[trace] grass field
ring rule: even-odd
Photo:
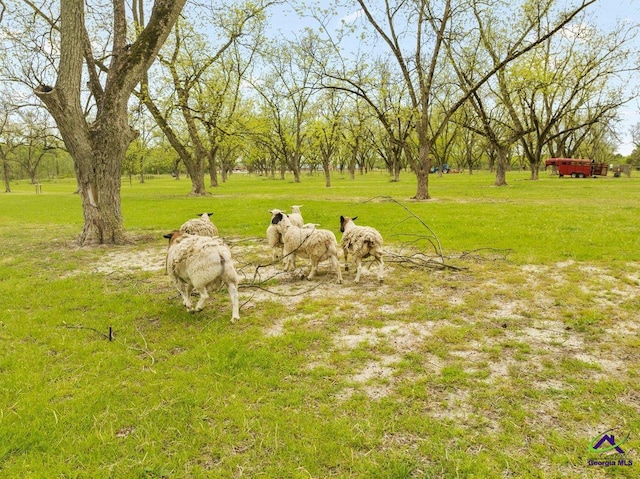
[[[82,227],[81,205],[72,181],[43,182],[41,196],[26,182],[12,184],[12,193],[0,195],[0,350],[0,478],[329,478],[599,478],[640,476],[639,300],[640,282],[640,177],[581,179],[549,177],[533,182],[522,171],[508,174],[509,187],[495,188],[490,173],[430,176],[431,201],[414,203],[415,183],[410,173],[394,184],[379,172],[349,180],[335,175],[332,188],[324,188],[323,178],[303,176],[301,183],[236,174],[205,198],[188,198],[189,181],[158,177],[144,183],[122,183],[124,224],[137,242],[121,247],[78,248],[74,241]],[[378,285],[374,269],[365,270],[360,285],[353,284],[354,271],[344,273],[345,284],[337,286],[325,263],[313,283],[279,271],[281,265],[272,265],[264,236],[271,207],[286,209],[300,203],[306,220],[339,233],[339,215],[360,216],[358,223],[379,228],[389,252],[385,282]],[[231,246],[241,277],[241,319],[233,325],[227,292],[215,292],[203,313],[189,315],[164,274],[165,234],[202,210],[214,212],[212,219]],[[603,434],[612,435],[625,454],[589,450]],[[417,252],[435,261],[411,268],[402,259]],[[441,245],[446,268],[436,268],[432,231]]]

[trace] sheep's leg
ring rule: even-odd
[[[285,253],[284,256],[284,271],[295,270],[295,254],[293,253]]]
[[[347,248],[343,248],[344,259],[345,265],[345,271],[347,271],[349,270],[348,263],[348,253]]]
[[[380,255],[380,256],[376,258],[379,264],[378,277],[378,281],[383,283],[384,279],[384,264],[382,255]]]
[[[235,283],[232,282],[227,284],[229,294],[232,305],[232,315],[231,322],[234,322],[239,319],[239,303],[237,287]]]
[[[204,287],[197,290],[200,295],[200,298],[197,303],[195,308],[195,312],[199,312],[203,310],[205,302],[209,297],[209,295],[206,287]]]
[[[334,270],[336,272],[338,284],[342,284],[342,277],[339,264],[339,260],[338,260],[337,256],[332,256],[330,259],[331,262]]]
[[[184,283],[180,281],[175,281],[175,285],[177,289],[181,295],[183,300],[183,304],[187,309],[188,311],[192,311],[193,308],[190,295],[191,295],[192,287],[188,283]]]
[[[317,271],[318,263],[317,261],[311,261],[311,269],[309,274],[307,277],[308,280],[312,280],[315,276]]]
[[[362,269],[362,259],[358,257],[355,261],[356,261],[356,272],[355,283],[359,283]]]

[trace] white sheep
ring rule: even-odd
[[[269,246],[272,250],[272,261],[275,262],[282,258],[282,251],[284,245],[282,239],[282,235],[279,228],[274,224],[270,223],[266,231],[266,234]],[[271,219],[273,219],[276,214],[281,213],[281,210],[277,209],[273,209],[268,211],[271,213]]]
[[[272,220],[272,224],[278,225],[283,236],[284,247],[283,248],[283,255],[285,266],[285,272],[295,268],[295,258],[298,256],[309,259],[311,263],[311,269],[307,279],[312,280],[315,276],[319,263],[326,260],[330,261],[336,273],[338,283],[342,284],[342,278],[338,258],[338,244],[334,233],[328,230],[314,228],[303,228],[293,225],[287,215],[282,213],[277,213]]]
[[[343,250],[345,263],[345,271],[348,271],[348,253],[351,253],[356,263],[356,273],[355,282],[359,283],[362,267],[362,259],[372,256],[379,263],[378,276],[378,281],[382,282],[384,272],[383,251],[382,246],[383,240],[381,235],[377,230],[372,227],[366,226],[358,226],[354,222],[357,217],[352,218],[340,216],[340,230],[343,234],[340,244]]]
[[[180,227],[180,231],[184,233],[195,235],[211,237],[218,237],[218,228],[211,222],[210,217],[213,213],[201,213],[197,218],[188,220]]]
[[[302,228],[304,226],[304,222],[300,209],[303,205],[293,205],[295,206],[291,206],[292,212],[289,216],[289,219],[294,226],[297,226]]]
[[[219,288],[223,282],[227,286],[232,305],[232,322],[239,319],[238,278],[230,251],[222,239],[188,234],[178,231],[163,236],[169,239],[169,245],[166,260],[166,270],[171,282],[181,294],[184,304],[189,312],[200,312],[209,296],[209,292]],[[193,307],[190,296],[194,289],[200,294],[200,298],[195,307]]]

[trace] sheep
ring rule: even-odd
[[[307,279],[312,280],[315,276],[319,263],[326,260],[330,261],[336,273],[338,285],[342,283],[342,278],[338,258],[338,244],[334,233],[328,230],[318,229],[314,227],[304,229],[292,224],[288,216],[282,213],[277,213],[272,220],[272,224],[277,225],[282,233],[284,245],[283,251],[285,266],[284,270],[287,271],[295,267],[295,257],[298,256],[309,259],[311,263],[311,269]]]
[[[275,262],[282,258],[282,251],[284,245],[282,239],[282,235],[279,228],[274,224],[270,223],[266,231],[266,234],[269,246],[272,250],[272,261]],[[281,210],[277,209],[273,209],[268,211],[271,213],[271,219],[273,219],[276,214],[281,213]]]
[[[166,270],[170,281],[180,293],[187,310],[192,313],[202,311],[205,303],[209,296],[209,292],[219,287],[223,283],[227,286],[232,305],[232,323],[239,319],[238,278],[230,251],[222,239],[188,234],[176,230],[163,236],[170,240],[166,260]],[[190,296],[194,289],[200,294],[200,298],[195,307],[193,307]]]
[[[304,226],[304,222],[300,209],[303,205],[293,205],[295,206],[291,206],[292,212],[289,216],[289,219],[294,226],[297,226],[302,228]]]
[[[181,232],[189,234],[210,237],[218,237],[218,228],[211,222],[210,217],[213,213],[203,213],[198,215],[198,218],[187,220],[180,228]]]
[[[272,250],[272,262],[276,262],[282,258],[283,245],[282,235],[278,226],[270,223],[266,231],[266,235],[269,246]],[[305,223],[301,228],[308,229],[312,229],[320,225],[317,223]],[[277,213],[282,213],[282,211],[278,209],[269,210],[272,220]],[[291,208],[297,208],[299,212],[300,206],[295,206]],[[299,219],[303,218],[298,213]],[[290,221],[292,215],[289,215]]]
[[[356,273],[355,282],[359,284],[362,267],[362,259],[371,256],[379,263],[378,276],[379,283],[383,281],[384,268],[382,244],[383,240],[381,235],[377,230],[372,227],[366,226],[359,226],[354,223],[358,216],[352,218],[340,216],[340,230],[343,234],[340,244],[343,250],[345,263],[345,271],[348,271],[348,253],[351,253],[356,263]]]

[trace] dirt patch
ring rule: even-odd
[[[378,328],[363,328],[354,334],[343,334],[334,338],[337,347],[353,349],[364,343],[375,345],[383,341],[393,346],[396,351],[402,353],[414,350],[421,343],[423,338],[430,335],[434,325],[430,322],[419,323],[415,322],[409,323],[395,322],[395,321]]]
[[[309,368],[330,367],[332,352],[367,351],[360,364],[343,375],[346,386],[335,396],[344,401],[356,393],[363,393],[376,400],[393,394],[400,382],[411,379],[400,365],[410,355],[421,356],[425,373],[439,375],[447,365],[460,364],[471,377],[489,384],[498,384],[516,375],[532,374],[531,384],[541,390],[561,390],[571,387],[553,378],[536,378],[542,359],[549,362],[574,361],[577,367],[584,363],[581,375],[598,381],[611,374],[622,376],[629,374],[628,350],[616,347],[615,337],[637,333],[640,327],[631,307],[623,306],[637,297],[640,274],[634,263],[621,273],[605,267],[566,261],[548,265],[501,266],[500,272],[481,265],[476,271],[472,265],[463,273],[417,272],[395,265],[389,265],[384,284],[378,285],[374,272],[364,275],[361,285],[353,283],[353,271],[344,272],[344,284],[338,285],[327,263],[322,264],[314,282],[304,279],[308,266],[283,274],[280,264],[271,264],[271,251],[261,240],[232,242],[232,251],[241,280],[240,297],[246,315],[259,310],[268,302],[279,302],[287,313],[264,324],[264,337],[278,338],[298,328],[321,330],[328,335],[332,348],[309,355]],[[137,271],[158,273],[158,282],[165,282],[163,275],[166,250],[164,245],[142,249],[132,247],[106,253],[88,269],[95,274],[129,274]],[[567,323],[567,318],[580,318],[580,304],[565,304],[560,289],[575,287],[591,301],[583,307],[605,316],[615,310],[616,320],[604,323],[598,330],[605,341],[596,342]],[[430,412],[435,418],[465,419],[470,411],[468,392],[460,391],[454,396],[442,400],[455,400],[454,408],[435,408]],[[420,314],[408,315],[425,305],[455,311],[454,316],[431,319]],[[458,330],[461,338],[471,334],[474,338],[457,340],[442,353],[432,354],[430,347],[448,339],[437,336],[445,330],[455,338]],[[553,404],[545,404],[541,410],[551,409]]]
[[[164,271],[165,267],[166,248],[153,248],[144,250],[133,250],[127,249],[120,251],[112,251],[105,254],[91,269],[91,272],[109,275],[113,274],[128,273],[135,271],[147,271],[151,272],[158,271]]]

